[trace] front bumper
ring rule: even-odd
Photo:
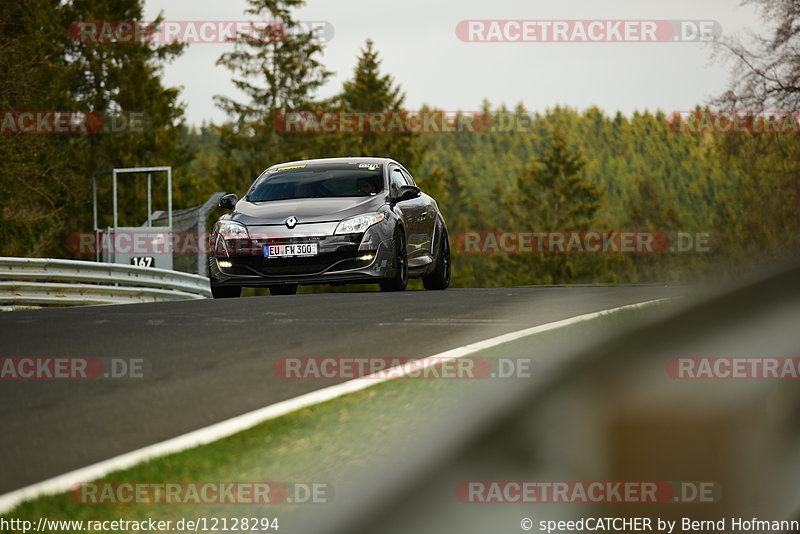
[[[332,235],[313,235],[321,230],[317,225],[307,225],[303,229],[298,224],[297,231],[271,227],[261,231],[250,228],[251,240],[219,240],[213,244],[213,253],[209,260],[209,272],[213,285],[254,287],[287,284],[326,284],[364,282],[376,282],[393,274],[394,264],[394,247],[391,239],[385,235],[385,228],[375,225],[362,234]],[[289,257],[265,258],[263,252],[264,245],[290,244],[293,243],[317,243],[318,255],[310,257]]]

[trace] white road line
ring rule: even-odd
[[[98,462],[13,491],[0,496],[0,513],[6,513],[24,501],[38,497],[67,491],[74,485],[100,478],[114,471],[126,469],[145,461],[213,442],[298,410],[368,388],[383,382],[404,376],[408,367],[401,366],[379,372],[381,376],[371,375],[351,380],[270,405],[188,433]],[[669,299],[657,299],[581,315],[505,334],[443,352],[419,360],[420,365],[429,360],[439,363],[464,357],[486,349],[532,335],[597,318],[603,315],[623,310],[640,308]]]

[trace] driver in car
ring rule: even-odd
[[[369,178],[360,178],[357,182],[357,188],[358,192],[364,194],[373,195],[378,192],[373,180]]]

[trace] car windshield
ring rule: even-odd
[[[383,190],[382,168],[379,164],[346,163],[344,164],[317,164],[284,166],[268,170],[257,179],[247,194],[247,201],[258,202],[305,198],[356,197],[376,195]]]

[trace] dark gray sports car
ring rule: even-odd
[[[384,158],[359,157],[298,161],[275,165],[260,174],[241,201],[233,194],[224,195],[219,206],[234,211],[221,217],[215,224],[211,238],[210,277],[213,296],[219,298],[240,296],[242,287],[269,287],[271,294],[295,294],[299,284],[336,284],[377,282],[383,291],[403,291],[410,277],[421,277],[425,289],[446,289],[450,281],[450,250],[446,225],[434,199],[422,192],[406,169],[396,161]]]

